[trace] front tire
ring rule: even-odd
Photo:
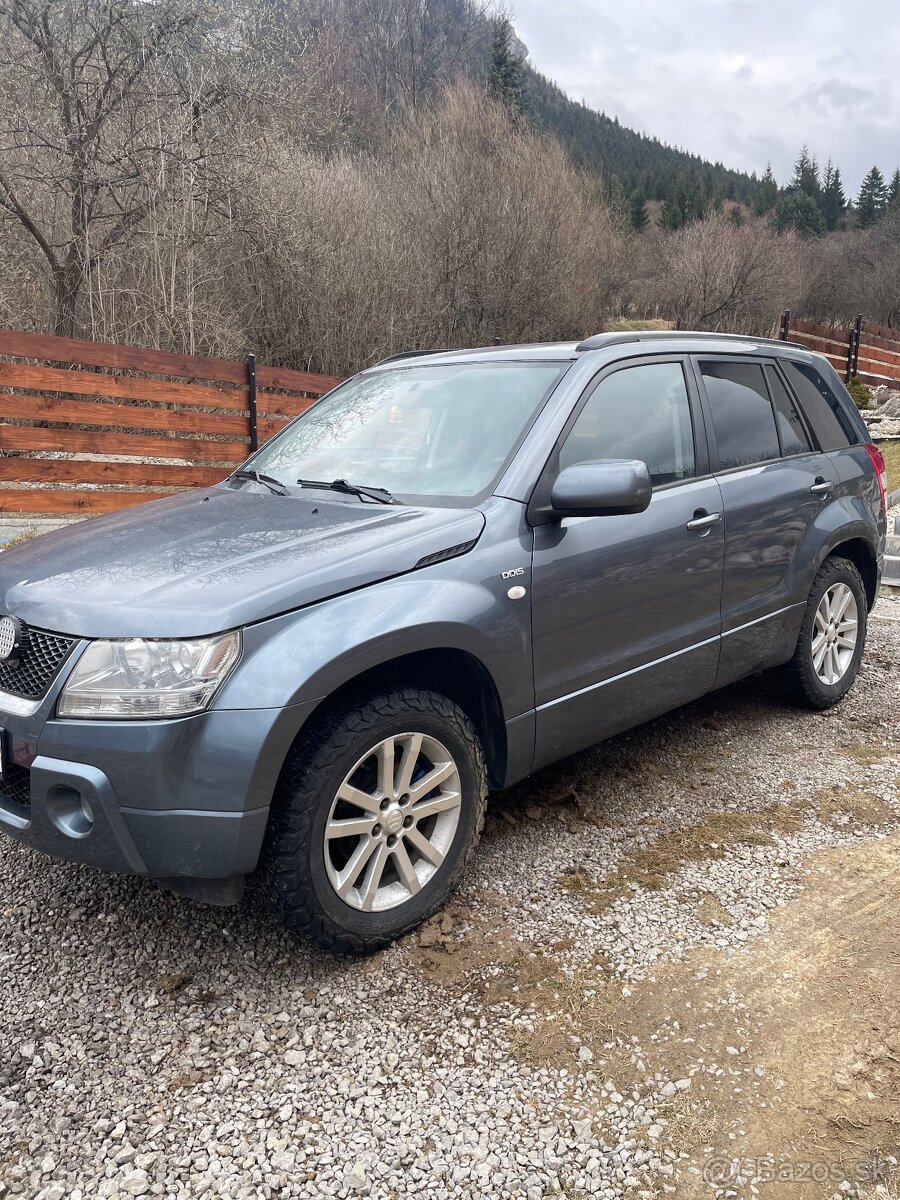
[[[334,952],[365,954],[382,948],[423,921],[445,901],[457,884],[483,827],[487,788],[483,751],[472,723],[458,706],[439,693],[413,688],[398,688],[365,695],[332,711],[303,735],[285,765],[276,793],[259,872],[270,903],[289,927]]]
[[[852,687],[860,668],[867,631],[867,609],[865,589],[858,571],[850,561],[839,557],[830,557],[823,563],[814,580],[794,655],[784,670],[785,693],[790,702],[820,712],[838,703]]]

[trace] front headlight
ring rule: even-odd
[[[59,717],[137,719],[177,717],[204,710],[241,654],[240,632],[234,631],[209,638],[173,641],[158,641],[139,638],[92,642],[81,656],[63,691],[58,707]]]

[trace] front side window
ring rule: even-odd
[[[384,489],[401,499],[463,503],[487,494],[567,363],[470,363],[466,364],[404,366],[355,377],[318,402],[271,441],[247,464],[291,487],[302,479],[330,482],[341,479],[354,484]]]
[[[688,395],[682,366],[678,363],[655,363],[634,366],[617,371],[600,382],[585,404],[560,451],[560,469],[587,461],[620,460],[638,460],[647,464],[654,487],[693,477],[695,473],[694,439]]]
[[[781,363],[790,384],[796,394],[823,451],[843,449],[858,441],[853,426],[842,409],[840,402],[818,371],[808,364],[782,359]]]
[[[761,366],[757,364],[703,361],[700,365],[710,406],[718,451],[719,466],[723,470],[762,463],[780,457],[780,449],[774,414]]]

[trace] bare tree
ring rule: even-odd
[[[774,323],[779,313],[805,292],[808,275],[808,259],[803,245],[794,233],[776,234],[764,220],[753,220],[738,226],[724,214],[715,214],[666,236],[660,229],[648,244],[651,255],[650,270],[644,286],[645,301],[672,320],[677,328],[765,333]]]
[[[188,115],[173,76],[159,68],[175,43],[197,23],[196,14],[171,0],[55,0],[0,0],[0,39],[3,45],[1,70],[7,98],[0,119],[0,206],[34,241],[47,263],[53,282],[53,329],[62,335],[76,332],[78,296],[101,257],[122,243],[149,210],[155,193],[166,186],[166,164],[159,159],[173,133],[170,122],[173,112],[198,121],[197,99]]]

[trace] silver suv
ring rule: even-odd
[[[487,794],[588,745],[763,668],[781,668],[788,697],[817,710],[839,702],[860,670],[868,612],[878,592],[885,533],[885,467],[842,383],[825,360],[786,343],[711,334],[603,334],[583,342],[400,356],[354,377],[316,403],[221,484],[73,526],[0,555],[0,826],[12,837],[60,858],[151,877],[174,891],[213,903],[234,903],[254,872],[273,906],[292,927],[334,950],[371,952],[413,927],[440,905],[458,879],[482,826]]]

